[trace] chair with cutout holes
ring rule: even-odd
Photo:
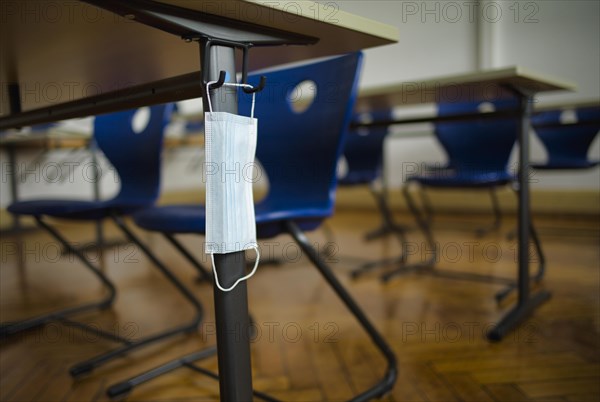
[[[11,335],[55,321],[80,328],[123,345],[71,367],[70,374],[75,377],[85,374],[114,358],[181,333],[188,333],[196,331],[203,314],[201,305],[194,296],[164,265],[160,263],[126,226],[123,217],[154,204],[159,193],[160,159],[164,131],[173,107],[169,104],[96,116],[94,123],[94,138],[99,148],[114,167],[120,179],[120,190],[113,199],[96,201],[65,199],[47,199],[16,202],[7,207],[11,214],[31,216],[69,252],[73,255],[99,279],[106,289],[105,295],[101,300],[67,308],[34,318],[14,323],[3,324],[0,331],[3,336]],[[191,304],[195,310],[193,320],[155,334],[135,339],[129,339],[70,319],[74,315],[91,311],[108,309],[113,304],[116,294],[115,287],[108,277],[76,248],[55,228],[46,222],[46,217],[93,222],[111,218],[127,237],[143,250],[165,276]]]
[[[405,228],[395,223],[387,201],[387,193],[383,179],[384,142],[388,132],[388,125],[381,126],[350,128],[346,136],[343,153],[343,160],[345,164],[345,172],[342,168],[338,180],[341,187],[351,187],[368,185],[371,193],[375,200],[382,218],[382,223],[380,227],[365,234],[365,240],[369,241],[393,233],[397,237],[402,250],[406,241]],[[379,261],[368,262],[354,269],[351,273],[352,277],[356,278],[382,265],[399,264],[403,263],[406,255],[403,251],[399,257],[389,258]],[[391,110],[381,110],[358,114],[353,117],[356,122],[373,123],[390,121],[392,117]]]
[[[410,184],[431,188],[474,190],[497,188],[514,185],[513,175],[508,171],[508,161],[515,142],[519,121],[517,117],[492,116],[479,118],[474,117],[455,121],[440,122],[436,124],[436,135],[445,143],[453,165],[453,170],[439,170],[427,175],[419,175],[408,178],[403,191],[407,205],[425,236],[431,255],[429,260],[409,265],[387,272],[382,276],[382,280],[387,281],[399,274],[416,269],[429,270],[437,275],[455,279],[508,283],[507,287],[495,295],[498,302],[506,298],[515,287],[515,283],[507,279],[489,276],[455,272],[447,272],[434,268],[438,258],[438,252],[432,232],[425,215],[417,206],[411,195]],[[502,99],[491,102],[478,102],[448,103],[439,105],[439,116],[456,116],[490,112],[509,113],[517,108],[516,100]],[[531,235],[538,257],[538,270],[534,277],[535,282],[541,281],[545,270],[545,260],[537,234],[532,224],[530,228]]]
[[[425,174],[432,175],[438,175],[451,174],[455,167],[461,165],[461,160],[466,156],[460,152],[456,153],[457,148],[456,141],[461,141],[460,136],[452,135],[442,130],[435,130],[434,132],[437,140],[443,149],[447,157],[447,161],[445,165],[431,164],[425,166]],[[486,226],[480,227],[475,230],[477,236],[482,237],[489,233],[497,230],[501,227],[502,219],[502,214],[496,193],[497,187],[491,185],[488,189],[491,202],[493,217],[492,223]],[[427,186],[420,186],[419,195],[423,209],[423,216],[428,225],[432,226],[434,214],[433,204],[426,192]]]
[[[387,369],[383,378],[376,384],[352,400],[366,400],[382,396],[392,388],[396,377],[396,361],[392,351],[385,341],[306,237],[304,231],[314,230],[333,212],[336,183],[336,163],[342,150],[343,138],[350,119],[356,93],[361,54],[357,53],[334,58],[311,64],[263,73],[267,78],[267,87],[257,95],[255,115],[258,119],[258,133],[257,156],[268,176],[269,188],[267,196],[255,206],[258,239],[268,239],[284,233],[290,235],[355,317],[387,361]],[[170,233],[205,233],[205,211],[203,207],[195,205],[155,207],[134,215],[135,223],[147,230]],[[128,392],[134,387],[157,376],[183,366],[197,370],[214,377],[216,376],[193,363],[207,356],[200,351],[110,387],[107,392],[112,397]],[[308,80],[313,81],[317,90],[314,102],[302,113],[293,112],[288,95],[299,84]],[[250,96],[240,93],[240,115],[250,115]],[[269,400],[275,399],[255,391],[256,396]],[[259,77],[254,75],[249,81],[256,85]]]
[[[600,129],[600,107],[594,106],[571,109],[542,111],[532,116],[532,125],[536,134],[541,141],[547,153],[547,162],[531,163],[532,168],[543,171],[563,171],[586,170],[592,169],[600,164],[600,160],[589,160],[587,155],[590,147]],[[510,231],[506,238],[511,239],[516,238],[516,231]]]
[[[575,109],[546,111],[535,114],[532,119],[532,124],[535,132],[542,142],[547,152],[548,158],[547,163],[533,163],[532,168],[543,170],[580,170],[593,168],[600,164],[600,160],[589,160],[587,155],[590,147],[600,130],[600,106],[584,107]]]

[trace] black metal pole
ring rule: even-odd
[[[488,338],[493,341],[499,341],[512,329],[528,316],[540,305],[552,296],[549,292],[542,290],[531,297],[529,279],[529,238],[531,226],[529,183],[529,138],[530,120],[532,108],[532,97],[528,94],[522,92],[516,88],[510,88],[518,96],[520,109],[520,123],[518,132],[519,150],[519,162],[518,183],[519,187],[518,202],[518,282],[517,286],[518,294],[518,301],[516,305],[488,334]]]
[[[518,180],[519,184],[518,221],[518,305],[524,305],[529,298],[529,246],[530,212],[529,175],[529,133],[531,109],[531,97],[524,95],[519,98],[520,105],[521,119],[518,133],[519,149],[519,165]]]
[[[248,330],[250,325],[248,311],[247,288],[245,282],[240,282],[234,289],[228,292],[221,291],[215,284],[214,289],[215,314],[220,390],[220,401],[252,401],[252,378]],[[205,44],[201,42],[201,57],[204,61],[208,56],[208,70],[203,75],[211,80],[217,80],[220,71],[227,71],[227,82],[235,82],[235,50],[229,47],[217,46],[211,46],[206,55]],[[245,252],[240,252],[226,254],[214,254],[215,267],[221,284],[225,287],[229,287],[239,278],[245,275]],[[237,91],[231,88],[221,87],[206,95],[211,97],[213,111],[237,113]],[[208,108],[207,102],[204,102],[206,112]]]

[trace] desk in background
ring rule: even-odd
[[[550,297],[550,293],[544,290],[531,295],[529,281],[529,233],[530,221],[529,168],[529,140],[530,118],[535,100],[534,95],[540,92],[566,90],[575,90],[573,85],[535,74],[518,67],[511,67],[502,69],[450,76],[427,80],[394,84],[366,89],[360,92],[356,108],[359,113],[413,104],[426,103],[459,102],[515,97],[519,99],[519,109],[517,113],[521,121],[518,133],[519,151],[519,164],[518,183],[519,187],[518,208],[518,302],[488,334],[490,340],[500,340],[514,327]],[[447,118],[427,118],[403,119],[376,123],[382,125],[448,120]],[[500,113],[477,114],[477,117],[497,117]],[[454,120],[474,117],[466,115],[453,117]]]

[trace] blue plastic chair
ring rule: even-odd
[[[113,199],[97,201],[65,199],[46,199],[17,202],[10,205],[7,210],[16,215],[26,215],[34,217],[39,225],[50,233],[68,251],[77,257],[103,284],[107,290],[107,294],[102,300],[68,308],[45,315],[16,323],[2,325],[1,334],[5,336],[43,325],[51,321],[73,323],[68,317],[78,313],[109,308],[115,299],[116,293],[114,285],[104,273],[84,256],[81,251],[75,248],[54,228],[44,221],[45,217],[87,221],[97,221],[110,217],[131,241],[135,242],[148,256],[165,276],[196,309],[196,314],[190,322],[161,332],[157,334],[132,340],[110,334],[81,323],[76,324],[91,332],[118,342],[123,342],[123,346],[75,365],[70,370],[71,375],[76,376],[86,373],[116,357],[121,356],[135,349],[183,332],[194,332],[202,319],[202,307],[196,299],[174,275],[158,261],[124,224],[122,216],[153,205],[159,194],[160,160],[164,129],[170,116],[171,105],[159,105],[147,109],[149,116],[147,125],[138,132],[134,131],[133,122],[137,110],[130,110],[96,117],[94,124],[94,139],[100,149],[116,170],[120,179],[121,189]]]
[[[561,121],[561,117],[565,112],[561,110],[555,110],[538,113],[532,119],[532,124],[537,135],[543,143],[548,155],[547,163],[531,165],[536,169],[551,170],[575,170],[592,168],[600,164],[599,160],[588,160],[587,154],[590,146],[600,130],[600,106],[574,109],[574,121]]]
[[[382,176],[383,166],[384,141],[388,133],[388,126],[370,128],[364,127],[349,129],[346,137],[343,151],[343,155],[347,164],[347,173],[339,178],[339,186],[346,186],[370,184]],[[392,116],[389,110],[377,111],[355,115],[353,120],[358,123],[366,121],[375,122],[391,120]]]
[[[358,395],[356,400],[365,400],[384,395],[394,385],[396,374],[396,362],[392,351],[378,332],[306,238],[303,231],[315,229],[333,213],[336,184],[336,164],[342,149],[344,134],[349,123],[356,94],[361,54],[351,54],[289,69],[263,73],[267,78],[267,87],[257,95],[255,115],[258,119],[258,133],[257,156],[268,176],[269,184],[268,194],[255,208],[258,239],[266,239],[282,234],[289,234],[293,238],[356,318],[388,361],[385,377],[374,386]],[[134,220],[140,226],[149,230],[172,233],[205,233],[205,209],[198,205],[156,207],[134,214]],[[296,85],[307,80],[312,80],[317,88],[317,95],[312,104],[302,113],[293,112],[288,96]],[[152,371],[152,377],[185,365],[189,367],[190,361],[203,356],[199,353],[168,364]],[[109,395],[113,396],[130,389],[150,377],[146,375],[128,380],[109,388]],[[243,115],[250,115],[250,96],[240,94],[239,112]],[[259,76],[250,77],[250,83],[257,84]]]
[[[343,154],[347,168],[345,175],[339,177],[339,186],[359,186],[368,185],[375,200],[383,221],[380,227],[367,233],[364,238],[368,241],[392,233],[396,234],[403,250],[406,240],[405,229],[394,222],[393,215],[387,202],[387,193],[383,183],[378,190],[375,182],[382,179],[383,169],[384,142],[388,132],[388,126],[381,126],[352,128],[347,131]],[[402,252],[400,256],[379,261],[369,262],[352,270],[351,275],[356,278],[378,266],[404,262],[406,255]],[[391,121],[392,115],[391,110],[379,110],[354,116],[354,121],[358,123],[373,122],[373,123]]]
[[[423,184],[419,193],[422,201],[424,216],[429,226],[433,220],[433,206],[425,191],[429,187],[483,187],[488,189],[490,197],[494,219],[491,225],[477,229],[476,232],[480,237],[501,227],[502,215],[496,193],[496,189],[512,180],[511,176],[507,171],[508,158],[516,139],[509,136],[497,135],[475,135],[473,139],[460,134],[478,129],[472,125],[486,125],[485,121],[476,122],[467,121],[463,122],[441,123],[436,124],[435,135],[447,156],[447,162],[445,166],[438,166],[428,167],[427,172],[422,178],[414,178]],[[484,103],[452,103],[440,104],[438,110],[439,116],[445,116],[467,114],[477,110],[472,107],[478,107]],[[509,110],[516,107],[514,101],[494,101],[494,109],[499,112]],[[504,129],[514,132],[516,126],[505,119],[502,127],[498,126],[494,132],[500,133]],[[482,149],[496,149],[500,152],[481,152]],[[490,174],[491,185],[484,176]]]
[[[23,177],[19,178],[17,172],[17,147],[9,141],[2,145],[8,155],[8,164],[10,167],[9,181],[10,195],[11,197],[10,202],[15,202],[19,200],[19,182],[23,180]],[[24,231],[26,229],[22,226],[18,216],[13,216],[11,228],[1,230],[0,233],[4,235],[18,234]],[[36,125],[30,127],[30,133],[33,134],[46,132],[53,127],[57,123],[47,123]],[[47,149],[44,149],[31,163],[32,166],[37,166],[43,159],[47,153]],[[0,139],[10,136],[13,133],[7,130],[0,130]]]
[[[386,198],[385,190],[376,190],[374,184],[378,180],[382,179],[383,170],[384,142],[388,132],[388,126],[380,127],[362,127],[350,129],[347,134],[343,154],[347,167],[346,173],[338,178],[340,186],[354,186],[369,185],[371,192],[375,199],[383,219],[381,227],[366,234],[366,239],[370,240],[392,232],[400,232],[402,228],[394,223]],[[374,122],[390,121],[392,117],[390,110],[365,113],[354,116],[354,121],[359,122],[366,120]]]
[[[425,165],[425,175],[430,176],[447,177],[454,174],[455,166],[460,165],[461,154],[454,156],[452,150],[455,146],[454,141],[460,137],[450,135],[446,136],[437,130],[435,130],[436,138],[442,147],[447,157],[447,161],[445,165]],[[476,229],[475,231],[478,236],[483,236],[490,232],[494,231],[500,228],[502,221],[502,214],[496,192],[497,186],[489,186],[489,193],[493,215],[493,220],[491,224]],[[428,225],[432,225],[434,214],[433,204],[426,192],[427,185],[420,187],[419,194],[423,208],[424,216]],[[430,187],[438,187],[434,185]]]
[[[425,235],[429,249],[433,251],[430,260],[417,266],[432,268],[437,260],[437,249],[426,214],[421,212],[412,198],[409,188],[411,183],[430,188],[493,189],[514,183],[513,175],[508,171],[508,163],[515,141],[520,121],[516,115],[509,117],[471,118],[460,120],[436,123],[436,135],[448,153],[451,169],[435,171],[432,175],[419,175],[408,178],[403,190],[407,205]],[[509,113],[517,109],[517,101],[513,99],[502,99],[489,102],[448,103],[439,105],[439,116],[456,116],[483,113],[490,107],[495,112],[504,112]],[[532,224],[530,228],[531,236],[539,258],[539,268],[534,280],[539,281],[543,277],[545,261],[538,238]],[[450,278],[490,281],[504,281],[499,278],[457,273],[453,274],[447,273]],[[382,280],[386,281],[407,270],[406,266],[383,274]],[[514,288],[514,282],[509,287],[496,294],[496,299],[501,302]],[[442,271],[436,269],[436,274],[443,275]]]
[[[409,191],[409,184],[414,183],[419,184],[422,196],[424,188],[492,189],[509,184],[514,179],[508,171],[508,163],[511,152],[516,141],[517,130],[519,122],[517,118],[472,118],[458,121],[438,122],[435,126],[435,136],[448,154],[447,168],[431,170],[428,174],[409,177],[403,191],[407,204],[426,236],[430,247],[435,251],[435,243],[430,229],[431,209],[429,202],[424,199],[422,213],[417,207]],[[474,114],[479,113],[486,107],[496,112],[515,110],[517,106],[516,100],[509,99],[490,102],[443,103],[438,105],[438,113],[439,117]],[[382,279],[387,281],[402,270],[387,272]],[[437,257],[434,253],[425,266],[433,265]]]

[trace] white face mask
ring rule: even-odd
[[[214,276],[217,287],[223,291],[231,291],[242,281],[250,278],[256,271],[259,260],[259,253],[256,237],[256,228],[252,186],[252,173],[257,141],[257,119],[253,118],[255,97],[253,93],[251,116],[247,117],[224,112],[213,112],[209,95],[208,100],[209,112],[205,113],[206,226],[205,252],[211,255]],[[214,253],[221,254],[242,251],[255,248],[257,255],[253,270],[247,275],[239,279],[230,288],[224,288],[220,285],[214,263]],[[252,86],[244,84],[225,83],[224,86]],[[212,82],[207,84],[207,92]]]

